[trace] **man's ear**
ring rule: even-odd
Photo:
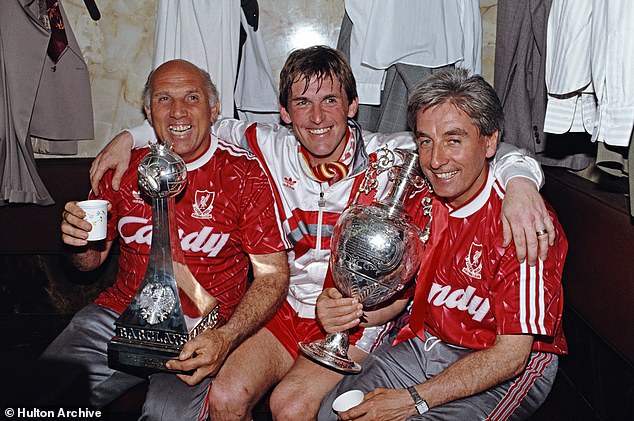
[[[216,101],[215,105],[211,108],[210,113],[210,118],[212,125],[214,124],[216,120],[219,113],[220,105],[219,101]]]
[[[350,118],[354,118],[358,110],[358,97],[355,97],[354,100],[352,100],[349,106],[348,111],[347,117]]]
[[[499,139],[499,130],[495,130],[492,135],[488,136],[485,136],[486,148],[486,158],[490,158],[494,156],[497,150],[498,141]]]
[[[278,104],[278,107],[280,112],[280,116],[283,122],[287,124],[292,124],[292,120],[290,114],[285,107],[284,107],[280,104]]]
[[[145,106],[144,105],[144,109],[146,117],[151,126],[153,126],[152,119],[151,111],[149,107]]]

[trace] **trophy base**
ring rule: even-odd
[[[115,335],[108,343],[107,351],[108,355],[108,365],[112,368],[123,371],[133,372],[138,375],[146,375],[158,372],[164,372],[191,375],[194,371],[170,370],[165,365],[167,361],[177,359],[185,343],[207,329],[218,328],[224,321],[219,315],[219,308],[217,304],[191,331],[183,333],[122,324],[118,320],[115,324]]]
[[[112,368],[124,371],[136,371],[146,375],[158,372],[165,372],[191,375],[194,371],[169,370],[165,365],[167,361],[177,359],[182,349],[169,347],[153,346],[147,343],[141,344],[124,341],[114,338],[108,344],[108,365]]]
[[[304,355],[319,363],[338,371],[353,374],[361,373],[362,368],[359,364],[349,359],[347,355],[340,355],[329,350],[325,345],[324,340],[311,342],[301,342],[298,344],[300,349]]]

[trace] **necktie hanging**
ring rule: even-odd
[[[64,27],[64,23],[61,14],[57,0],[46,0],[46,9],[51,35],[47,50],[48,55],[55,64],[57,62],[64,51],[67,47],[68,43]]]

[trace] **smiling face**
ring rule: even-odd
[[[198,68],[188,62],[176,60],[165,63],[157,68],[152,75],[151,86],[150,106],[145,108],[146,114],[158,137],[163,141],[168,140],[172,142],[174,152],[181,156],[186,162],[194,159],[201,155],[208,147],[210,139],[210,129],[218,114],[219,102],[212,107],[209,100],[209,94],[203,75]]]
[[[495,154],[497,144],[498,130],[490,136],[482,136],[468,115],[449,102],[445,102],[417,112],[415,137],[418,145],[421,166],[437,195],[446,199],[451,206],[455,208],[461,206],[473,197],[485,183],[487,173],[488,159]]]
[[[322,79],[321,87],[317,77],[312,77],[307,89],[303,77],[293,82],[287,108],[280,106],[281,117],[285,123],[292,124],[294,133],[298,140],[308,152],[311,165],[315,165],[338,160],[346,147],[345,141],[348,128],[347,119],[353,117],[357,113],[358,101],[356,97],[351,103],[336,77],[326,77]]]

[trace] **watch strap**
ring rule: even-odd
[[[414,405],[416,409],[418,414],[423,414],[429,410],[429,407],[427,403],[419,394],[416,389],[412,386],[407,388],[407,389],[411,396],[414,401]]]

